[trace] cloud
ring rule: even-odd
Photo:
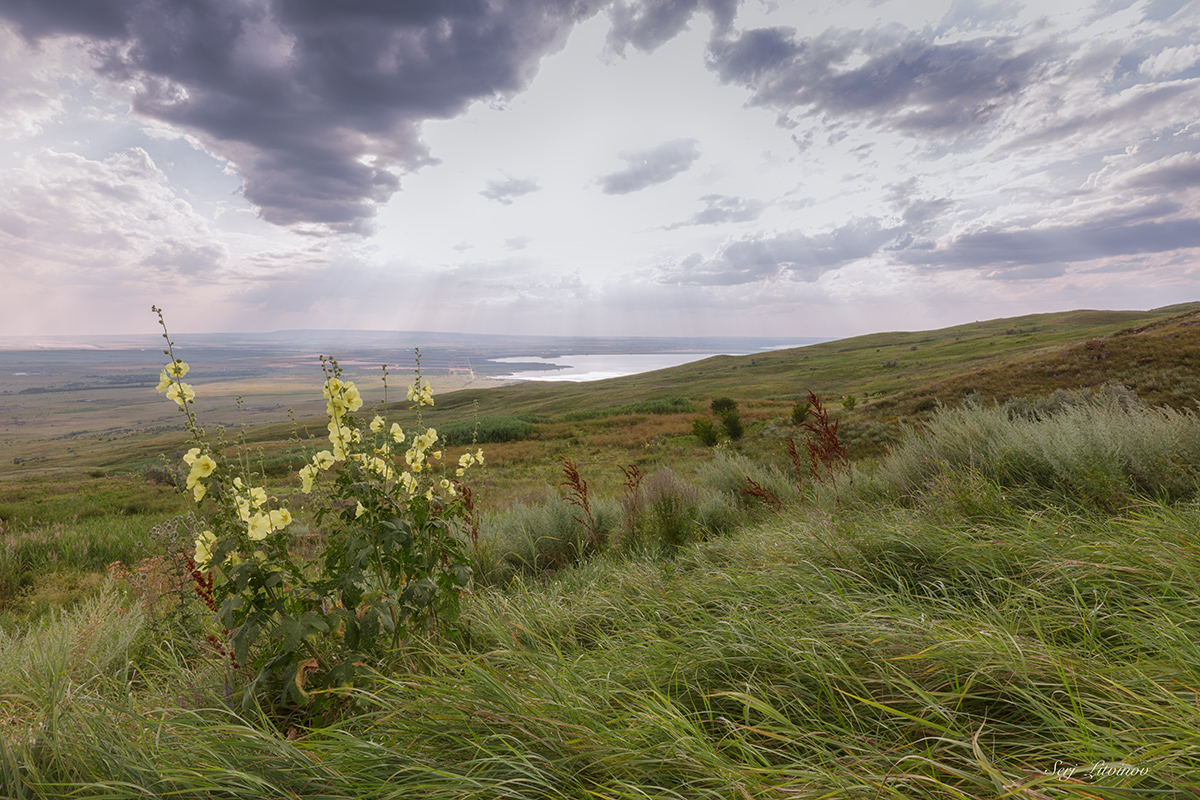
[[[683,31],[694,14],[702,10],[709,14],[714,24],[714,35],[726,32],[731,28],[737,10],[738,0],[643,0],[629,4],[617,0],[608,11],[613,24],[607,39],[609,49],[624,56],[625,47],[630,44],[640,51],[651,52]]]
[[[1184,217],[1162,218],[1179,207],[1175,204],[1160,202],[1143,208],[1120,212],[1107,212],[1074,223],[1003,229],[991,228],[958,235],[934,249],[921,251],[910,249],[901,258],[909,263],[929,267],[948,267],[952,269],[1004,269],[1063,263],[1068,264],[1112,257],[1151,253],[1163,253],[1180,249],[1200,247],[1200,219]]]
[[[688,226],[714,225],[731,222],[755,221],[766,210],[767,204],[761,201],[716,194],[703,195],[700,200],[707,204],[705,208],[684,221],[665,226],[668,231]]]
[[[0,140],[31,136],[40,132],[46,123],[62,114],[64,109],[60,84],[70,81],[72,69],[64,69],[63,61],[71,61],[70,47],[30,48],[12,31],[0,23]]]
[[[1200,186],[1200,154],[1192,153],[1179,153],[1135,168],[1117,180],[1117,185],[1163,192],[1182,191]]]
[[[830,30],[814,37],[800,38],[792,28],[756,28],[709,44],[708,64],[724,83],[742,84],[752,89],[751,105],[776,108],[786,122],[793,109],[857,119],[909,134],[955,133],[988,121],[1013,102],[1023,88],[1037,79],[1049,50],[1043,48],[1018,51],[1015,39],[987,37],[939,44],[922,35],[892,30]]]
[[[179,274],[210,277],[229,257],[223,245],[216,242],[206,220],[175,194],[162,171],[144,150],[133,148],[97,162],[78,155],[45,150],[27,160],[23,168],[6,171],[0,184],[8,187],[0,196],[0,247],[12,268],[51,271],[70,267],[77,279],[89,284],[99,281],[149,283]]]
[[[0,13],[31,41],[66,35],[86,36],[105,76],[134,88],[133,107],[138,113],[192,133],[217,155],[231,162],[244,180],[244,193],[267,221],[315,233],[369,232],[374,211],[400,189],[400,175],[434,161],[419,136],[423,120],[453,118],[476,100],[512,94],[528,85],[542,56],[561,47],[574,24],[598,11],[600,0],[500,0],[483,4],[474,0],[358,0],[340,4],[316,0],[248,0],[236,3],[187,3],[180,0],[0,0]]]
[[[1200,61],[1200,44],[1192,44],[1181,47],[1166,48],[1141,62],[1138,69],[1144,74],[1154,77],[1173,75],[1184,72]]]
[[[485,197],[505,205],[510,205],[514,198],[537,191],[541,188],[535,180],[508,177],[501,181],[488,181],[485,189],[479,193]]]
[[[598,178],[604,194],[625,194],[635,192],[670,180],[688,169],[700,156],[696,139],[675,139],[648,150],[620,153],[619,157],[627,163],[626,168]]]
[[[878,219],[865,218],[853,220],[826,233],[811,235],[796,230],[770,235],[756,235],[732,241],[723,246],[713,257],[706,259],[694,254],[675,267],[665,271],[662,280],[668,283],[729,286],[758,282],[783,277],[802,282],[813,282],[826,272],[873,255],[902,232],[899,228],[884,227]]]

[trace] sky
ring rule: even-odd
[[[976,320],[1079,308],[1146,309],[1200,298],[1200,0],[957,2],[950,0],[337,0],[0,0],[0,336],[153,333],[152,303],[163,307],[172,331],[219,332],[307,329],[415,330],[556,335],[838,337],[883,330],[924,330]]]

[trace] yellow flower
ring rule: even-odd
[[[160,374],[160,379],[156,389],[160,393],[166,390],[173,382],[171,377],[165,368]]]
[[[203,484],[198,482],[193,486],[193,490],[195,502],[199,503],[207,493],[207,487]]]
[[[184,383],[171,383],[166,392],[166,396],[177,403],[181,408],[186,406],[186,404],[194,401],[195,393],[191,385]]]
[[[398,423],[392,423],[390,430],[390,434],[393,440],[397,443],[403,443],[405,440],[405,435],[401,427]]]
[[[213,472],[217,465],[214,459],[206,453],[192,460],[186,484],[188,488],[196,492],[196,499],[197,503],[204,495],[204,492],[198,489],[201,480],[210,476]]]
[[[195,462],[200,455],[201,451],[200,447],[193,447],[183,455],[183,460],[186,464],[191,465]]]
[[[381,431],[387,422],[382,416],[376,415],[371,422],[369,426],[371,431],[377,433]]]
[[[336,460],[333,454],[327,450],[323,450],[314,455],[313,460],[313,464],[322,470],[327,469],[333,465]]]
[[[196,459],[192,464],[192,471],[196,472],[199,478],[204,478],[209,477],[216,468],[218,463],[208,454],[204,454]]]
[[[361,517],[365,512],[366,510],[362,503],[358,502],[356,507],[356,511],[355,516],[357,518]]]
[[[266,538],[271,531],[271,525],[269,516],[261,512],[256,512],[248,521],[248,535],[251,540],[260,541]]]
[[[207,570],[210,566],[212,558],[212,546],[218,541],[212,531],[206,530],[199,535],[195,541],[195,549],[194,560],[198,569],[202,571]]]
[[[299,470],[299,473],[302,483],[301,491],[306,494],[311,493],[313,486],[315,477],[318,472],[317,466],[309,464]]]
[[[252,487],[249,491],[250,500],[255,508],[260,508],[266,503],[268,498],[265,490],[261,487]]]
[[[185,376],[190,369],[189,365],[181,360],[177,359],[163,369],[170,377],[181,378]]]
[[[269,515],[271,526],[277,530],[282,530],[292,523],[292,517],[290,513],[287,509],[280,509],[278,510],[272,510]]]
[[[434,402],[431,387],[429,383],[426,381],[419,387],[415,385],[409,387],[407,393],[408,400],[414,402],[418,405],[426,405],[433,406]]]

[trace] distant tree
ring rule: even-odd
[[[723,413],[729,411],[737,412],[738,404],[734,399],[727,398],[719,398],[712,400],[710,406],[713,413],[719,417]]]
[[[704,446],[715,446],[718,440],[718,435],[713,420],[707,417],[698,417],[693,422],[692,432],[700,441]]]
[[[739,404],[731,398],[718,398],[711,401],[710,407],[731,440],[739,440],[744,435],[744,429],[737,410]]]
[[[792,411],[792,424],[798,426],[804,424],[808,418],[813,405],[809,402],[801,402],[794,405]]]
[[[853,411],[857,404],[858,400],[853,394],[847,394],[842,401],[842,406],[845,411]]]
[[[736,441],[741,439],[744,433],[744,428],[739,415],[736,410],[728,410],[723,412],[719,415],[719,419],[726,433],[732,441]]]

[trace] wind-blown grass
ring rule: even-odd
[[[924,438],[915,434],[874,474],[863,471],[817,498],[779,484],[788,509],[730,535],[680,544],[669,556],[611,549],[550,573],[515,571],[503,588],[480,589],[469,601],[456,643],[411,641],[404,658],[420,668],[347,696],[336,721],[229,711],[220,692],[224,671],[194,647],[173,650],[145,633],[98,659],[86,648],[56,649],[54,675],[78,676],[47,693],[37,681],[12,679],[35,646],[32,632],[4,641],[5,743],[0,754],[0,796],[63,796],[554,798],[1016,798],[1193,797],[1200,789],[1200,620],[1195,611],[1200,575],[1200,509],[1185,483],[1140,482],[1133,466],[1163,458],[1187,465],[1195,422],[1192,415],[1096,408],[1077,418],[1013,419],[981,409],[944,413]],[[1110,474],[1122,476],[1120,501],[1079,491],[1078,465],[1089,463],[1088,419],[1104,427]],[[514,533],[578,527],[564,502],[518,511]],[[82,610],[62,623],[67,631],[85,630],[97,612]],[[1126,436],[1161,436],[1167,430],[1177,435],[1135,451]],[[1027,471],[997,469],[1023,460],[1051,466]]]
[[[1043,419],[996,406],[984,408],[966,406],[938,414],[925,428],[908,430],[900,444],[884,459],[876,477],[889,494],[914,497],[947,471],[973,472],[1002,486],[1034,493],[1054,502],[1081,503],[1114,511],[1135,496],[1158,497],[1170,502],[1194,498],[1200,483],[1200,421],[1194,412],[1162,407],[1150,408],[1119,395],[1095,394],[1089,400],[1067,405]]]

